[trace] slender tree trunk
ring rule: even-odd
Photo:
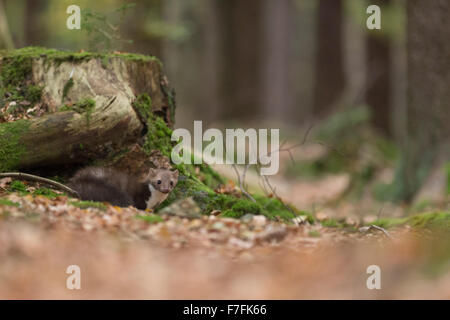
[[[219,19],[222,42],[221,50],[223,63],[221,73],[224,74],[222,81],[221,99],[222,103],[221,111],[224,118],[253,119],[259,115],[260,95],[261,86],[260,82],[261,76],[261,37],[262,1],[258,0],[232,0],[222,1],[218,1],[220,15]]]
[[[46,38],[46,31],[45,24],[40,22],[41,17],[47,5],[47,0],[34,0],[32,1],[27,1],[25,7],[25,41],[24,46],[44,46],[44,41]]]
[[[294,8],[291,0],[280,0],[278,1],[266,0],[264,8],[265,44],[263,52],[264,56],[264,61],[263,65],[264,71],[264,89],[262,95],[263,98],[261,102],[265,110],[266,115],[279,120],[294,122],[296,120],[292,118],[292,90],[289,79],[291,64],[291,48],[293,29],[292,13]]]
[[[341,0],[320,0],[318,9],[316,39],[316,67],[314,95],[314,115],[321,116],[328,114],[333,106],[341,97],[346,85],[346,80],[343,62],[343,44],[342,19],[343,13]]]
[[[450,92],[449,88],[450,78],[450,21],[449,17],[450,9],[450,2],[446,0],[423,1],[419,0],[408,0],[407,4],[408,24],[408,68],[407,119],[406,138],[403,144],[403,163],[399,174],[401,197],[407,199],[411,199],[429,173],[429,169],[438,165],[434,161],[440,158],[438,155],[449,152],[450,122]]]
[[[3,0],[0,0],[0,49],[10,49],[14,48],[14,46],[11,34],[8,26],[8,22],[5,11]]]
[[[366,100],[371,109],[372,119],[373,125],[382,132],[387,135],[391,135],[392,132],[391,127],[392,103],[391,81],[392,77],[391,66],[391,45],[388,37],[379,30],[374,30],[367,35],[367,83]],[[390,0],[377,0],[370,3],[382,6],[390,5]]]

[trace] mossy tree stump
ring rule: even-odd
[[[174,104],[171,91],[167,88],[167,81],[161,71],[161,63],[154,57],[132,54],[107,54],[62,52],[56,50],[30,47],[12,51],[0,53],[0,86],[1,106],[8,103],[16,105],[23,101],[31,105],[37,103],[46,110],[45,114],[39,117],[14,121],[0,124],[0,171],[24,169],[42,166],[54,166],[76,163],[84,164],[97,160],[111,159],[132,149],[136,152],[136,148],[143,146],[149,117],[161,118],[168,127],[173,126]],[[143,103],[135,104],[137,97],[146,97]]]

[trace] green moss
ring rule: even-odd
[[[357,229],[354,225],[350,225],[346,222],[344,218],[338,218],[340,219],[332,218],[328,218],[322,221],[321,222],[322,226],[332,228],[340,228],[346,230],[344,231],[352,232],[357,231]]]
[[[66,98],[69,91],[73,86],[74,84],[74,82],[72,78],[70,78],[65,84],[63,88],[62,101],[60,102],[64,102],[65,98]]]
[[[0,124],[0,172],[4,172],[16,168],[18,163],[20,159],[26,152],[24,145],[20,142],[21,136],[28,130],[30,123],[26,120],[16,120],[18,121],[4,123]]]
[[[225,180],[214,170],[208,165],[203,163],[203,164],[197,165],[193,165],[189,166],[193,169],[195,173],[195,168],[199,168],[198,177],[200,181],[201,181],[207,186],[213,189],[217,188],[220,185],[225,183]]]
[[[167,125],[163,118],[156,115],[152,112],[152,101],[149,95],[144,93],[144,94],[139,95],[133,103],[133,107],[140,118],[146,125],[147,132],[145,141],[143,147],[148,154],[154,150],[159,150],[164,156],[170,157],[173,144],[171,140],[172,130]]]
[[[24,66],[24,68],[28,66],[31,67],[31,59],[44,57],[49,61],[53,61],[57,64],[64,62],[80,63],[92,59],[104,59],[119,58],[134,61],[154,61],[161,65],[160,60],[153,56],[131,53],[109,53],[87,52],[78,52],[64,51],[40,47],[26,47],[24,48],[1,52],[0,56],[12,60],[17,64],[21,62],[25,62],[29,65]],[[20,74],[15,77],[20,79]]]
[[[3,86],[8,87],[13,87],[21,85],[23,81],[31,76],[32,70],[32,58],[27,56],[17,55],[4,55],[3,57],[0,76],[1,74],[2,82]]]
[[[414,227],[429,228],[439,228],[450,229],[450,212],[430,212],[412,216],[408,220],[408,224]]]
[[[153,115],[152,112],[152,101],[149,95],[147,94],[142,94],[138,96],[137,96],[136,100],[133,102],[133,106],[138,115],[141,119],[143,122],[147,124],[150,119],[151,119]]]
[[[31,102],[32,104],[40,101],[43,88],[35,85],[30,85],[25,83],[30,79],[32,72],[32,58],[25,56],[13,56],[7,55],[3,57],[0,75],[0,87],[2,87],[0,94],[0,99],[2,100],[19,102],[25,100]],[[8,92],[9,96],[5,97],[5,92]]]
[[[327,227],[331,227],[335,228],[339,227],[343,227],[343,226],[338,220],[330,218],[331,219],[327,219],[321,222],[322,226]]]
[[[26,185],[22,182],[17,180],[13,180],[15,181],[12,181],[9,187],[9,190],[15,192],[26,193],[28,192],[27,189]]]
[[[401,218],[385,218],[381,219],[369,224],[373,224],[387,229],[390,228],[400,226],[407,224],[413,227],[418,228],[436,228],[450,230],[450,212],[430,212],[428,213],[417,214],[409,217]]]
[[[171,151],[173,146],[173,142],[171,141],[172,129],[170,129],[162,118],[152,114],[148,119],[147,126],[147,135],[146,140],[143,147],[145,151],[149,153],[153,150],[160,150],[163,155],[170,157],[171,155]]]
[[[372,223],[370,223],[370,225],[374,225],[387,229],[398,226],[403,225],[408,221],[408,218],[384,218],[376,220]]]
[[[20,205],[21,204],[12,201],[8,199],[0,198],[0,205],[10,206],[19,207]]]
[[[221,216],[228,217],[239,218],[248,213],[257,214],[261,214],[271,219],[275,219],[279,218],[285,221],[289,221],[296,216],[306,214],[293,207],[286,208],[286,206],[277,199],[254,195],[256,203],[244,197],[239,198],[231,195],[216,193],[210,188],[199,181],[194,177],[180,176],[177,186],[166,201],[168,201],[160,207],[163,207],[176,199],[188,197],[192,197],[199,206],[203,214],[210,214],[211,211],[216,210],[222,211]],[[313,221],[312,216],[309,216],[309,221]]]
[[[70,204],[81,209],[93,208],[100,209],[100,210],[105,211],[107,208],[105,204],[99,202],[89,201],[72,201],[68,203]]]
[[[38,195],[47,197],[51,199],[53,199],[59,196],[59,194],[48,188],[43,187],[36,189],[33,193],[33,195]]]
[[[139,215],[135,217],[138,219],[140,219],[152,224],[155,223],[163,222],[164,221],[162,217],[158,215],[154,214],[150,214],[152,215]]]
[[[169,107],[170,115],[171,119],[170,119],[173,124],[175,121],[175,111],[176,107],[175,98],[175,90],[170,88],[166,85],[162,85],[161,87],[163,92],[167,99]]]
[[[32,103],[36,103],[40,101],[41,99],[43,87],[33,85],[29,85],[27,88],[27,92],[26,93],[25,98]]]
[[[94,100],[90,98],[88,98],[78,102],[73,105],[64,105],[58,109],[60,110],[58,111],[73,111],[81,114],[85,113],[87,126],[89,126],[91,118],[92,112],[94,111],[95,107],[96,104]]]
[[[107,68],[109,64],[109,58],[106,56],[104,56],[101,60],[101,64],[104,69],[108,69]]]
[[[231,207],[231,211],[238,214],[243,215],[247,213],[255,214],[259,214],[262,213],[263,209],[261,205],[259,203],[240,199],[234,203]]]

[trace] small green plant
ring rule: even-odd
[[[0,198],[0,205],[10,206],[19,207],[20,205],[21,204],[12,201],[8,199]]]
[[[23,182],[16,180],[12,182],[11,181],[10,188],[9,186],[10,191],[22,193],[28,193],[26,185]]]
[[[151,215],[139,215],[135,217],[138,219],[140,219],[152,224],[155,223],[163,222],[164,221],[162,217],[158,215],[154,214],[149,214]]]
[[[59,194],[52,190],[48,188],[42,187],[37,189],[33,192],[33,195],[38,195],[47,197],[52,199],[58,197],[59,195]]]
[[[84,113],[86,117],[86,122],[88,127],[89,126],[91,118],[91,116],[96,104],[94,100],[90,98],[86,98],[86,99],[80,101],[73,105],[64,105],[58,109],[60,110],[58,111],[72,111],[76,112],[80,114]]]
[[[81,209],[93,208],[100,209],[100,210],[105,211],[107,208],[105,204],[99,202],[89,201],[72,201],[68,203],[70,204]]]

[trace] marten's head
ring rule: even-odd
[[[153,188],[163,193],[170,193],[176,185],[178,181],[178,170],[172,171],[168,169],[156,169],[150,168],[147,176],[146,181],[153,186]]]

